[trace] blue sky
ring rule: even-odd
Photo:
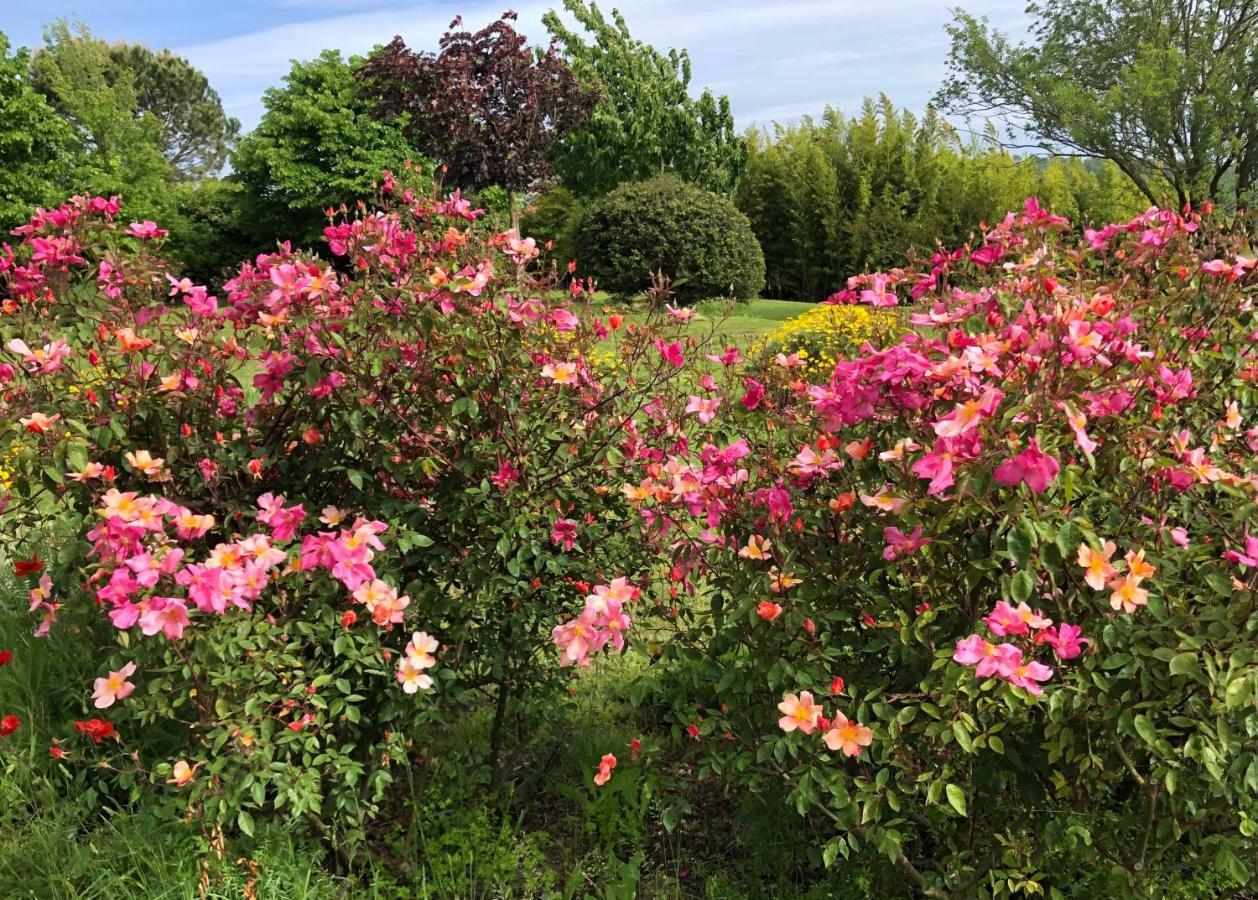
[[[922,108],[944,77],[948,40],[943,28],[954,5],[987,17],[1005,32],[1022,33],[1026,21],[1021,0],[803,0],[623,0],[617,4],[634,35],[660,48],[688,48],[693,61],[693,85],[729,95],[740,125],[791,119],[834,105],[847,113],[856,109],[863,97],[885,92],[900,106]],[[540,17],[547,9],[561,7],[561,1],[511,3],[505,0],[164,0],[6,0],[0,13],[0,27],[17,45],[37,45],[42,22],[61,17],[83,20],[98,36],[172,48],[204,70],[223,98],[225,107],[248,129],[262,116],[262,91],[280,82],[292,59],[310,57],[331,46],[349,54],[365,52],[399,33],[413,47],[431,48],[455,14],[462,14],[467,25],[480,28],[512,5],[520,15],[520,29],[537,43],[547,39]]]

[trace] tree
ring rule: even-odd
[[[412,52],[399,37],[373,55],[357,74],[363,83],[362,94],[374,103],[378,115],[389,121],[405,116],[404,131],[418,147],[444,163],[453,182],[462,188],[504,187],[509,193],[513,226],[518,224],[514,193],[527,189],[549,173],[548,155],[553,145],[583,122],[598,97],[593,91],[582,86],[559,55],[554,42],[545,52],[535,52],[512,26],[517,14],[510,12],[477,33],[460,30],[461,19],[456,18],[440,41],[438,54]]]
[[[259,125],[240,142],[231,160],[235,178],[245,187],[246,216],[260,239],[290,238],[307,244],[320,241],[325,210],[370,194],[383,169],[397,169],[413,152],[404,134],[405,116],[387,122],[372,116],[368,103],[359,97],[353,70],[363,63],[358,57],[345,62],[337,51],[328,50],[312,61],[294,63],[282,87],[273,87],[264,93],[265,112]]]
[[[1015,45],[985,22],[959,11],[951,27],[950,76],[937,99],[953,112],[1001,116],[1009,122],[1009,143],[1113,160],[1153,203],[1196,203],[1219,194],[1229,180],[1233,197],[1243,203],[1251,196],[1258,168],[1258,6],[1252,0],[1044,0],[1026,7],[1033,21],[1030,41]]]
[[[240,122],[225,114],[219,96],[211,87],[206,76],[187,60],[166,50],[155,51],[138,43],[110,46],[110,55],[118,71],[129,71],[133,76],[138,109],[156,116],[163,126],[163,150],[178,179],[197,180],[220,172],[239,133]]]
[[[94,36],[81,24],[72,29],[65,21],[58,21],[45,30],[46,46],[36,54],[32,67],[32,81],[54,107],[99,138],[104,127],[117,128],[114,114],[101,115],[107,109],[127,109],[135,120],[151,118],[160,130],[160,148],[172,170],[168,174],[176,180],[193,180],[218,174],[239,131],[239,121],[225,115],[220,98],[210,86],[206,76],[184,59],[167,50],[155,51],[141,44],[111,44]],[[100,94],[96,99],[85,95],[85,87]],[[86,86],[73,79],[88,75]]]
[[[994,134],[962,143],[955,130],[930,107],[921,117],[895,107],[887,97],[866,101],[858,115],[848,118],[829,108],[816,120],[807,117],[798,123],[750,133],[749,164],[735,196],[766,252],[766,295],[796,299],[821,299],[841,287],[848,277],[865,269],[904,265],[906,249],[929,254],[939,241],[951,249],[967,241],[983,221],[994,223],[1033,195],[1080,226],[1126,220],[1147,206],[1130,180],[1111,162],[1097,160],[1016,158],[996,146]]]
[[[10,228],[24,221],[36,205],[47,205],[56,201],[62,185],[67,183],[75,155],[74,136],[70,127],[29,84],[29,54],[22,48],[11,54],[8,38],[0,32],[0,122],[4,123],[0,131],[0,233],[7,234]]]
[[[140,107],[134,74],[116,67],[107,44],[93,38],[82,25],[73,32],[65,21],[58,21],[44,30],[44,45],[31,60],[31,81],[70,125],[82,150],[81,159],[66,187],[66,191],[125,195],[130,213],[152,218],[165,206],[170,169],[162,151],[163,140],[162,125],[156,116]]]
[[[691,65],[687,51],[668,50],[667,56],[631,36],[623,16],[614,9],[610,23],[592,1],[564,0],[565,7],[592,39],[567,28],[553,10],[542,18],[581,80],[598,87],[603,96],[583,126],[561,142],[555,153],[555,169],[566,186],[580,196],[599,195],[623,182],[641,180],[665,172],[726,196],[732,193],[746,164],[746,141],[737,133],[728,98],[704,90],[697,99],[690,95]]]

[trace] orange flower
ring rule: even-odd
[[[836,711],[831,728],[822,735],[823,740],[828,748],[834,751],[841,751],[849,757],[855,757],[860,755],[862,748],[870,746],[873,738],[871,730],[867,727],[859,723],[849,721],[843,713]]]
[[[770,558],[770,554],[771,542],[765,537],[758,535],[750,536],[746,545],[738,551],[739,557],[756,560],[765,560]]]

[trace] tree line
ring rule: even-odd
[[[531,46],[510,13],[476,32],[456,18],[434,52],[415,51],[398,36],[365,57],[344,57],[333,49],[294,64],[282,83],[265,91],[260,124],[244,137],[202,72],[169,51],[103,41],[81,26],[52,23],[37,50],[14,49],[0,33],[0,225],[7,231],[34,207],[76,192],[122,194],[130,215],[167,222],[177,236],[170,248],[193,276],[212,279],[222,264],[286,239],[315,244],[328,210],[372,193],[383,171],[420,159],[511,224],[523,209],[543,237],[561,241],[580,225],[583,208],[620,185],[665,174],[733,199],[748,217],[765,252],[769,293],[804,300],[826,295],[853,271],[901,262],[905,248],[956,242],[1033,193],[1080,224],[1119,218],[1150,202],[1176,206],[1215,198],[1232,208],[1248,205],[1258,159],[1258,11],[1249,0],[1045,1],[1027,6],[1036,23],[1021,44],[960,10],[951,25],[950,77],[920,115],[875,98],[849,118],[832,109],[794,123],[738,131],[729,98],[693,89],[691,60],[685,50],[659,50],[633,37],[623,15],[581,0],[563,0],[572,27],[553,10],[544,20],[551,37],[547,46]],[[956,128],[963,120],[978,134],[966,140]]]

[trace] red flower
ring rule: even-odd
[[[349,629],[357,622],[357,613],[353,610],[346,610],[341,617],[341,623],[344,628]]]
[[[844,679],[840,676],[836,676],[832,681],[830,686],[830,690],[833,695],[841,694],[844,689],[845,685]]]
[[[0,666],[8,664],[12,659],[13,655],[11,651],[7,650],[0,650]]]
[[[19,717],[13,714],[9,714],[0,719],[0,737],[7,736],[13,733],[20,727],[22,723]]]
[[[14,571],[18,577],[24,577],[40,573],[43,569],[44,565],[37,554],[29,559],[23,560],[16,560],[14,564]]]
[[[687,731],[689,735],[692,739],[699,740],[699,727],[695,724],[689,724],[687,727]]]
[[[65,749],[55,745],[51,745],[49,748],[49,752],[52,757],[56,759],[63,759],[66,755],[66,751]]]
[[[767,600],[758,602],[757,613],[764,620],[771,622],[780,616],[782,609],[781,605]]]
[[[103,720],[94,718],[86,721],[76,721],[73,726],[81,733],[85,735],[96,744],[100,744],[105,738],[115,738],[117,734],[113,724]]]

